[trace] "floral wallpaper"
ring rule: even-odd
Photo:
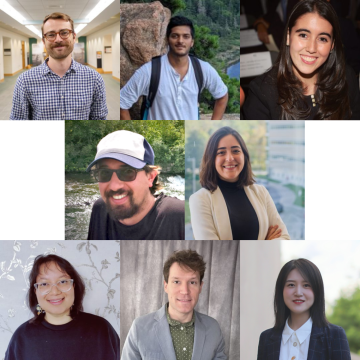
[[[117,332],[120,333],[120,241],[29,241],[0,241],[0,359],[4,359],[5,353],[12,335],[19,326],[33,316],[26,304],[26,296],[29,286],[29,274],[32,268],[36,256],[40,254],[55,254],[68,260],[76,269],[84,280],[86,287],[86,295],[83,303],[85,312],[95,314],[103,317],[109,321]]]

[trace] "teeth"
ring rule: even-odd
[[[228,168],[228,169],[237,167],[235,165],[233,166],[224,166],[224,168]]]
[[[125,197],[127,195],[122,194],[124,195],[113,195],[113,198],[117,200],[119,200]]]
[[[312,62],[312,61],[316,60],[316,57],[309,57],[301,55],[302,58],[306,61]]]

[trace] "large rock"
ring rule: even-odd
[[[157,1],[152,3],[140,4],[120,4],[120,14],[121,18],[120,23],[120,88],[124,86],[133,74],[140,66],[149,61],[155,56],[162,55],[166,52],[167,43],[166,38],[166,29],[172,14],[169,9],[162,6],[161,2]],[[130,111],[132,119],[140,119],[139,114],[141,100]]]

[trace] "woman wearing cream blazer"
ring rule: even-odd
[[[255,184],[251,167],[249,154],[244,141],[237,131],[229,127],[222,127],[211,136],[208,142],[204,153],[200,170],[200,182],[203,187],[189,198],[191,221],[195,239],[200,240],[271,240],[275,239],[290,240],[286,227],[281,218],[269,193],[265,187]]]

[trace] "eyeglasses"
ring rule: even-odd
[[[39,290],[39,292],[43,295],[45,295],[51,292],[53,286],[56,286],[59,291],[64,292],[68,292],[72,288],[74,281],[73,279],[67,279],[65,280],[61,280],[54,284],[47,283],[45,282],[39,283],[35,283],[34,285],[35,289]]]
[[[109,182],[111,179],[114,172],[116,173],[119,180],[127,182],[133,181],[136,179],[137,173],[138,172],[143,171],[143,169],[136,169],[129,167],[122,167],[118,169],[108,169],[106,168],[93,170],[92,173],[97,181],[100,182]]]
[[[45,34],[42,36],[45,37],[48,41],[52,42],[56,40],[57,34],[64,40],[68,38],[71,33],[73,33],[73,31],[68,29],[63,29],[58,32],[56,32],[52,31]]]

